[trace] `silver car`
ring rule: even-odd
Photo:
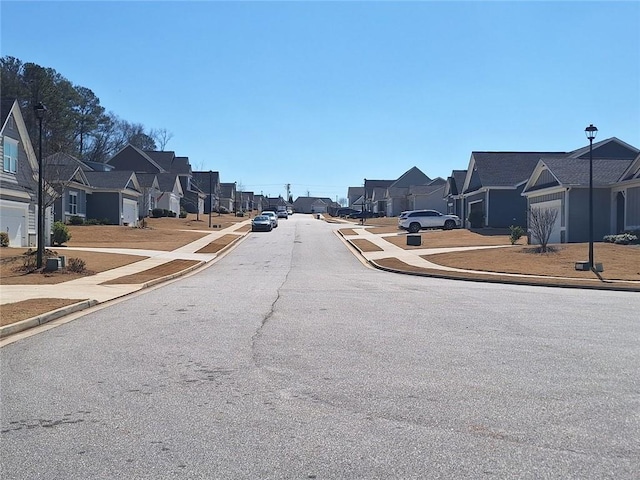
[[[273,211],[263,211],[262,210],[261,215],[268,216],[270,217],[273,229],[274,227],[275,229],[278,225],[278,218],[277,214]]]
[[[459,216],[443,214],[435,210],[415,210],[402,212],[398,218],[398,227],[402,229],[407,230],[411,233],[417,233],[420,229],[437,228],[448,230],[461,227],[462,222]]]

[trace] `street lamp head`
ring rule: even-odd
[[[596,137],[598,130],[593,124],[591,124],[585,129],[585,133],[588,139],[591,141]]]
[[[42,119],[47,109],[45,105],[41,102],[33,106],[35,114],[38,119]]]

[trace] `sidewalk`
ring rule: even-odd
[[[228,234],[237,234],[238,238],[234,244],[245,236],[247,232],[237,232],[250,222],[246,220],[224,229],[213,232],[209,230],[203,231],[206,235],[199,239],[173,251],[107,248],[74,247],[72,250],[148,256],[149,258],[117,268],[66,282],[48,285],[43,285],[27,288],[23,285],[3,285],[0,291],[0,305],[28,300],[50,298],[78,299],[78,303],[29,319],[5,326],[0,327],[0,338],[40,325],[82,309],[127,295],[161,282],[196,269],[218,257],[218,253],[206,254],[196,252],[218,238]],[[151,282],[139,284],[103,284],[111,280],[142,272],[174,260],[195,260],[199,263],[177,274],[161,278]]]
[[[249,233],[237,231],[249,223],[248,220],[215,232],[202,231],[208,235],[173,251],[106,248],[73,248],[78,250],[149,256],[149,258],[121,267],[63,283],[26,288],[22,285],[4,285],[0,291],[0,305],[33,299],[46,298],[78,299],[78,303],[0,328],[0,338],[43,324],[77,311],[133,293],[199,268],[217,258],[219,254],[205,254],[196,252],[218,238],[228,234],[238,234],[234,244]],[[364,262],[375,268],[398,273],[478,281],[581,288],[599,288],[592,280],[519,274],[513,274],[461,269],[438,265],[421,257],[438,253],[497,248],[510,248],[510,245],[410,249],[404,249],[386,241],[384,237],[397,235],[396,233],[384,234],[372,234],[366,227],[348,224],[355,234],[348,235],[336,230],[336,234],[355,249]],[[183,260],[194,260],[200,263],[178,273],[143,284],[103,284],[107,281],[138,273],[178,259]],[[411,267],[415,267],[415,272],[385,267],[377,261],[394,257]],[[381,251],[364,252],[352,242],[356,239],[364,239],[377,246]],[[561,284],[565,280],[572,280],[572,285]],[[640,282],[626,282],[639,284],[635,291],[640,290]]]

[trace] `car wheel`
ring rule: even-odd
[[[421,226],[420,223],[414,222],[409,225],[408,231],[411,233],[416,233],[420,230]]]
[[[446,230],[450,230],[454,228],[455,226],[455,222],[452,220],[447,220],[444,225],[444,229]]]

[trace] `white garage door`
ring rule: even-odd
[[[557,243],[561,243],[561,200],[555,200],[551,201],[538,203],[531,205],[531,209],[555,209],[557,212],[557,217],[552,229],[550,237],[548,243],[551,244]],[[537,242],[536,238],[532,238],[532,242]]]
[[[27,224],[28,208],[23,206],[11,206],[11,202],[3,202],[1,206],[0,223],[0,229],[8,234],[9,238],[10,246],[15,247],[27,246],[26,240],[27,230]]]
[[[123,199],[123,223],[132,226],[136,226],[138,218],[138,205],[137,201],[128,199]]]

